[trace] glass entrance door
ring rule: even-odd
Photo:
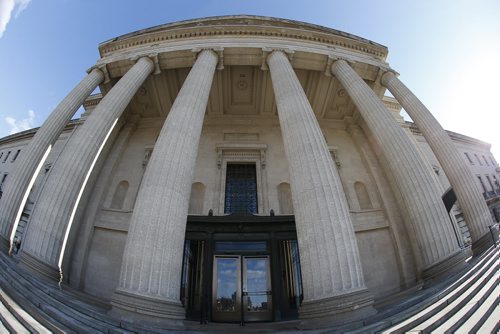
[[[242,309],[241,304],[241,278],[240,273],[241,261],[240,256],[215,256],[214,261],[212,309],[213,311],[213,320],[218,321],[237,322],[241,321],[241,314]]]
[[[269,260],[269,256],[214,255],[213,292],[212,302],[213,318],[214,321],[236,322],[259,321],[265,321],[272,320],[272,299]]]
[[[269,256],[243,256],[243,299],[244,321],[261,321],[272,320],[272,300],[270,280],[269,260]]]

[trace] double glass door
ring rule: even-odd
[[[272,320],[272,301],[269,256],[214,255],[212,311],[213,320],[230,322],[265,321]]]

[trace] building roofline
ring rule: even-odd
[[[33,137],[40,127],[35,127],[30,129],[13,134],[0,138],[0,145],[6,144],[26,139],[29,139]],[[72,129],[73,128],[80,123],[81,123],[81,119],[79,117],[78,119],[74,119],[69,122],[66,126],[64,130]]]
[[[465,135],[451,131],[447,130],[445,130],[452,140],[456,142],[462,142],[468,144],[472,144],[482,146],[489,150],[491,149],[491,144],[481,140]],[[421,131],[420,130],[415,123],[409,121],[405,121],[405,124],[407,124],[412,132],[413,133],[418,135],[422,135]]]
[[[98,48],[102,58],[112,52],[143,44],[154,44],[164,40],[181,39],[193,37],[197,37],[197,34],[192,31],[193,29],[206,32],[200,33],[200,37],[215,36],[221,33],[221,27],[225,26],[242,29],[251,36],[253,33],[247,29],[253,27],[275,29],[284,29],[280,32],[273,32],[270,36],[283,34],[288,38],[295,38],[303,40],[310,40],[350,48],[354,47],[346,42],[348,40],[359,44],[354,48],[360,51],[369,53],[381,59],[385,59],[388,54],[388,48],[383,45],[355,35],[331,28],[309,23],[287,19],[253,15],[240,15],[231,15],[219,16],[191,19],[175,22],[163,24],[135,31],[109,39],[100,43]],[[340,39],[336,41],[329,41],[325,34],[333,37],[335,36]],[[208,35],[206,29],[212,27],[218,27]],[[296,29],[293,33],[285,33],[286,29]],[[240,36],[246,34],[239,30],[234,33]],[[255,32],[256,37],[264,35],[260,32]],[[231,35],[231,31],[226,31],[222,35]],[[303,34],[297,33],[298,29],[303,30]],[[184,33],[187,29],[191,29],[190,33]],[[163,36],[160,39],[158,33]],[[143,40],[140,38],[148,36]],[[168,37],[164,35],[170,33]]]

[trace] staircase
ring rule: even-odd
[[[381,333],[385,334],[394,333],[497,333],[500,328],[500,285],[500,264],[499,249],[492,247],[472,262],[467,271],[459,274],[436,286],[429,290],[425,289],[415,296],[386,310],[381,311],[371,319],[365,320],[363,327],[347,332],[352,333]]]
[[[471,260],[468,269],[430,288],[420,290],[402,298],[401,302],[379,308],[379,313],[365,320],[336,327],[313,331],[317,333],[456,333],[495,333],[499,332],[500,300],[499,249],[492,247],[480,256]],[[171,331],[141,323],[134,323],[117,319],[108,315],[109,306],[86,295],[63,286],[62,290],[57,284],[40,280],[17,266],[12,259],[0,253],[0,334],[7,333],[165,333]],[[286,327],[276,323],[249,324],[244,328],[245,332],[257,331],[261,332],[294,331],[294,326]],[[230,332],[235,329],[234,325],[218,324],[200,325],[186,323],[185,331],[193,331]]]

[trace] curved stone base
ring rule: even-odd
[[[169,301],[130,293],[124,291],[116,290],[111,301],[112,309],[109,313],[113,316],[132,322],[149,323],[156,325],[162,325],[171,328],[183,328],[183,321],[185,318],[185,311],[180,302],[177,303]]]
[[[493,237],[490,231],[489,231],[477,240],[473,242],[472,247],[472,251],[474,256],[480,255],[481,254],[485,251],[492,245],[494,244]]]
[[[299,317],[301,320],[300,328],[305,329],[322,328],[363,319],[378,312],[372,307],[374,300],[373,296],[366,289],[358,291],[320,300],[304,302],[301,307],[299,313]]]
[[[6,239],[2,236],[0,236],[0,252],[5,253],[3,254],[8,254],[10,250],[10,240]]]
[[[434,281],[443,279],[459,271],[464,268],[467,264],[466,260],[469,256],[470,253],[467,247],[463,249],[461,249],[446,259],[431,266],[425,269],[422,273],[422,279],[424,282],[424,286],[432,285]]]
[[[43,262],[39,259],[25,252],[21,252],[20,259],[20,266],[41,277],[50,281],[56,281],[56,282],[60,281],[61,276],[59,268],[51,266]]]

